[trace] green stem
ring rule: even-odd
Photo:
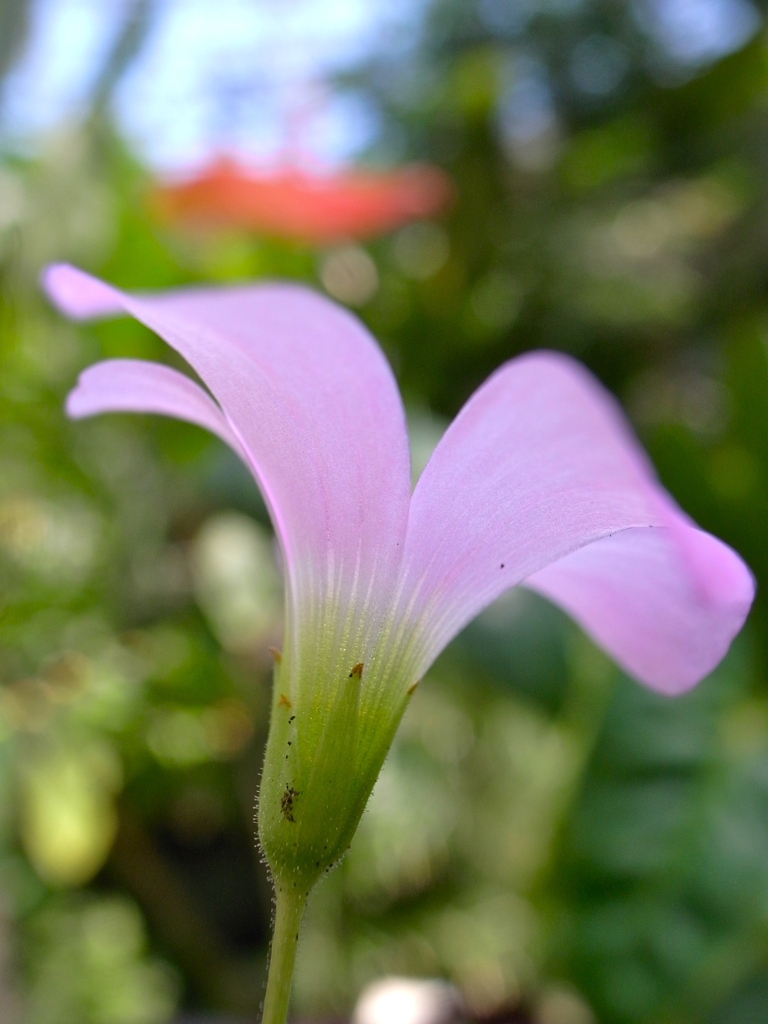
[[[274,929],[270,953],[267,984],[262,1020],[262,1024],[286,1024],[291,990],[291,986],[299,929],[305,907],[306,895],[276,886],[276,908]]]

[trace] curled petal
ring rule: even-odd
[[[212,400],[208,394],[188,377],[166,366],[148,361],[125,359],[114,359],[95,364],[82,373],[76,387],[68,396],[66,410],[70,417],[77,419],[109,412],[139,412],[160,414],[193,423],[215,434],[226,443],[247,463],[247,458],[221,410]]]
[[[424,619],[421,659],[424,668],[469,620],[509,587],[525,581],[563,606],[626,668],[650,686],[671,694],[691,686],[716,665],[745,619],[753,594],[752,576],[735,553],[691,524],[661,487],[614,400],[586,371],[565,356],[539,352],[506,364],[477,391],[448,430],[419,481],[412,502],[405,556],[403,597]]]
[[[567,610],[604,648],[632,674],[658,691],[672,695],[685,691],[707,674],[724,656],[734,635],[740,630],[752,601],[754,589],[750,574],[731,549],[708,533],[688,527],[688,556],[683,562],[666,529],[629,529],[583,547],[529,578],[525,583]]]
[[[338,305],[302,287],[283,283],[224,288],[189,288],[153,296],[123,293],[69,266],[50,267],[45,276],[46,290],[62,310],[79,319],[126,311],[155,331],[182,355],[208,387],[261,486],[282,545],[294,601],[311,594],[316,608],[328,597],[342,604],[366,589],[375,576],[386,594],[387,581],[395,577],[402,553],[409,498],[409,460],[403,410],[395,383],[382,352],[362,325]],[[158,377],[132,392],[134,407],[142,412],[157,397]],[[191,418],[188,404],[182,418]]]

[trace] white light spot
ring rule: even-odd
[[[425,980],[397,977],[389,977],[375,983],[364,990],[357,1003],[352,1018],[353,1024],[439,1024],[448,1024],[459,1019],[460,999],[457,990],[445,982],[434,980]]]
[[[359,245],[349,245],[334,250],[326,254],[322,259],[320,267],[320,278],[324,287],[329,294],[343,303],[354,306],[361,306],[371,299],[378,289],[379,278],[376,266],[369,254]]]

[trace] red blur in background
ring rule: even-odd
[[[327,174],[311,174],[293,167],[271,172],[255,172],[228,158],[219,158],[196,175],[156,186],[151,195],[152,208],[166,221],[204,227],[238,227],[312,245],[324,245],[352,239],[365,240],[387,232],[403,224],[437,214],[449,204],[453,196],[453,186],[447,175],[436,167],[425,164],[413,164],[388,172],[354,170]]]

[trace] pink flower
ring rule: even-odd
[[[176,370],[149,362],[109,359],[85,370],[66,407],[76,419],[110,411],[154,412],[197,423],[224,439],[251,470],[266,500],[284,556],[286,596],[285,642],[277,676],[260,812],[262,839],[275,876],[312,881],[348,844],[412,690],[442,649],[478,612],[511,587],[524,584],[562,606],[627,671],[655,690],[671,695],[685,691],[713,669],[744,622],[753,597],[753,579],[733,550],[695,525],[661,487],[614,399],[575,361],[553,352],[532,353],[506,363],[473,395],[443,437],[411,496],[408,446],[402,404],[389,366],[368,331],[348,312],[304,287],[288,284],[186,289],[159,295],[125,294],[69,266],[53,266],[45,276],[47,291],[62,310],[79,319],[128,312],[162,336],[196,371],[210,393]]]
[[[413,220],[434,215],[446,206],[452,196],[452,187],[447,175],[436,167],[416,164],[388,172],[348,171],[319,175],[289,167],[276,172],[256,172],[223,157],[189,179],[157,186],[153,194],[153,203],[158,211],[169,220],[216,227],[240,227],[310,244],[323,245],[346,240],[372,238]]]

